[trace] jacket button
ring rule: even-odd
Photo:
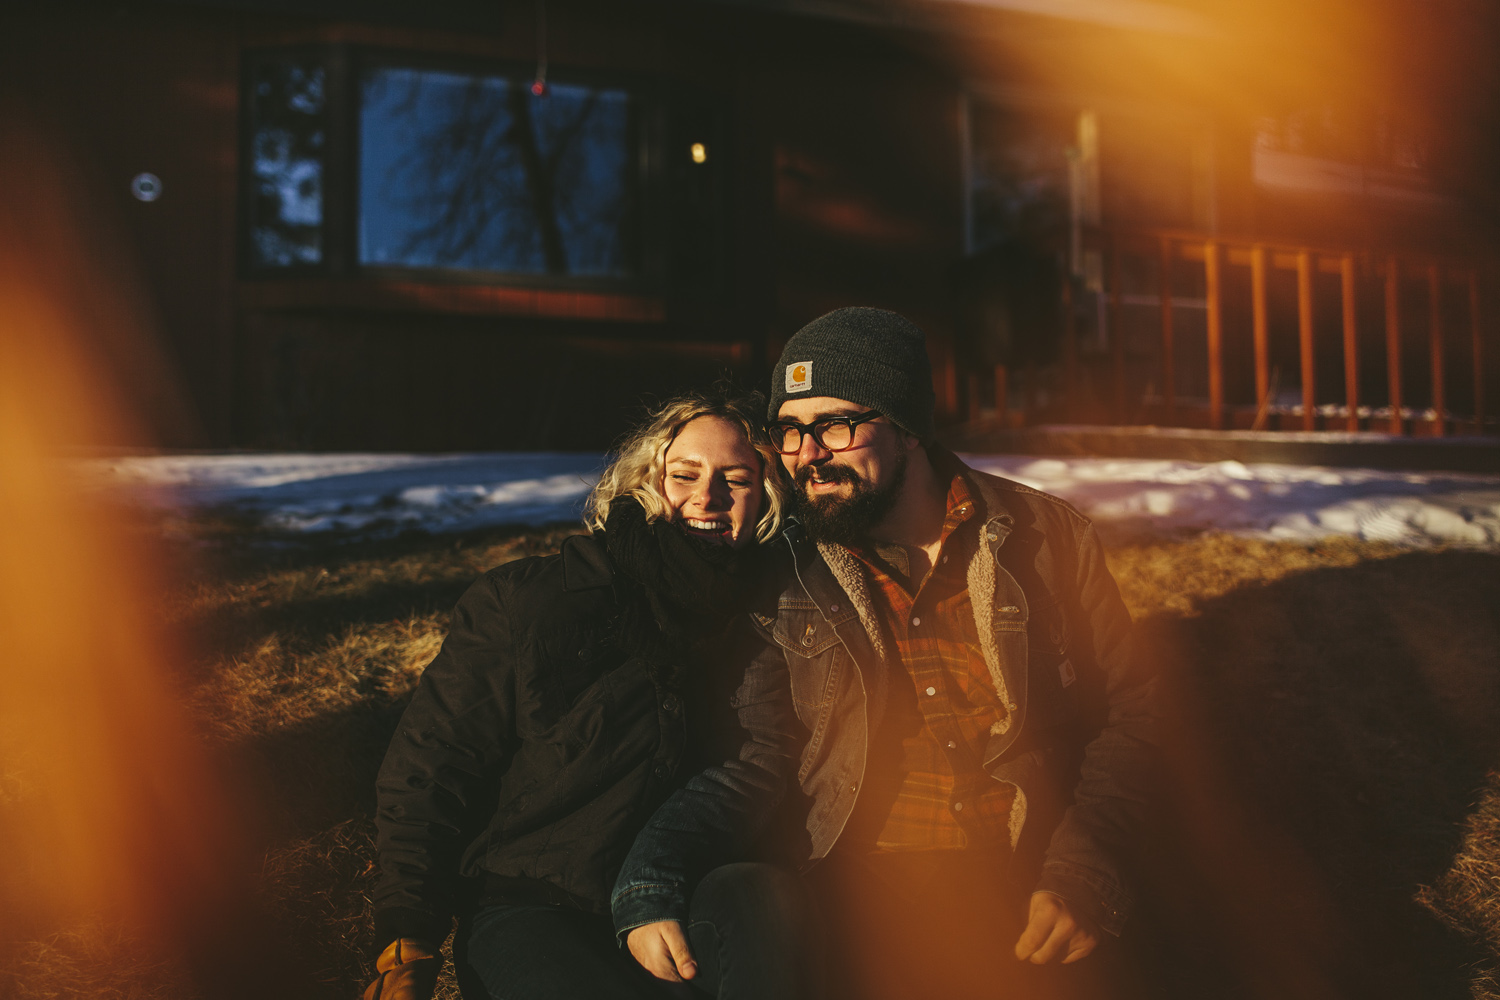
[[[855,783],[850,785],[850,789],[851,793],[856,793],[858,790],[858,785],[859,784]]]
[[[986,534],[987,541],[994,542],[998,540],[998,533],[994,531],[988,531]]]
[[[675,694],[667,694],[663,699],[661,705],[664,711],[671,713],[676,712],[679,706],[679,700]]]
[[[830,610],[832,613],[836,613],[840,611],[840,606],[837,604],[833,604],[830,606]]]
[[[655,767],[653,771],[654,776],[659,779],[666,779],[670,773],[670,769],[666,763],[658,763]]]

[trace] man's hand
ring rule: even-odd
[[[1039,891],[1031,895],[1028,925],[1015,946],[1016,957],[1039,965],[1049,963],[1061,957],[1062,964],[1072,963],[1089,955],[1100,942],[1100,930],[1093,922],[1073,913],[1065,900],[1051,892]]]
[[[362,1000],[430,1000],[434,992],[442,961],[439,947],[413,938],[399,938],[386,947],[377,960],[376,967],[379,976],[364,992]]]
[[[675,982],[690,980],[697,974],[697,966],[680,922],[673,920],[663,920],[635,928],[628,933],[626,945],[638,963],[658,979]]]

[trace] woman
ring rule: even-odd
[[[756,636],[746,613],[763,591],[757,546],[779,530],[782,500],[775,457],[759,428],[759,400],[693,397],[672,400],[625,440],[587,502],[588,535],[569,538],[558,555],[515,561],[484,574],[460,600],[442,650],[425,671],[388,751],[377,782],[381,880],[374,899],[381,976],[365,993],[366,1000],[429,997],[441,962],[438,950],[456,915],[455,966],[465,998],[661,997],[669,981],[751,996],[796,991],[785,956],[796,947],[795,879],[764,866],[727,865],[765,823],[790,779],[798,747],[783,658]]]

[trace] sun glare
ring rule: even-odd
[[[174,687],[180,658],[154,607],[162,571],[155,553],[131,534],[110,503],[78,488],[64,459],[80,447],[141,438],[135,416],[111,381],[114,367],[99,346],[107,343],[137,359],[154,349],[110,245],[108,220],[88,217],[63,158],[18,114],[0,114],[0,216],[0,634],[6,637],[0,687],[0,838],[12,876],[0,881],[0,932],[9,941],[45,938],[86,920],[109,919],[200,968],[249,909],[240,881],[253,870],[232,800],[189,724]]]

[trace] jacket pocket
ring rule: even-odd
[[[1069,647],[1069,631],[1067,619],[1063,606],[1054,596],[1040,599],[1031,606],[1027,626],[1029,648],[1034,652],[1042,652],[1057,656],[1065,656]]]
[[[805,709],[817,710],[826,705],[832,697],[832,665],[839,639],[834,629],[816,613],[800,613],[783,610],[776,621],[772,634],[774,641],[788,654],[787,659],[793,698],[801,715]]]
[[[1029,723],[1035,727],[1050,728],[1066,722],[1070,713],[1071,689],[1078,678],[1069,654],[1070,631],[1064,606],[1054,599],[1039,602],[1031,610],[1028,622],[1028,682],[1030,709]]]

